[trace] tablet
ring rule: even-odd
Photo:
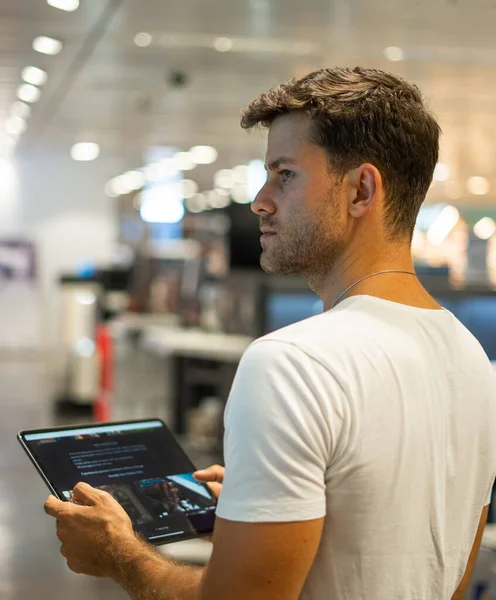
[[[80,480],[108,492],[121,504],[131,518],[135,531],[152,544],[158,545],[211,534],[214,526],[216,503],[207,486],[193,479],[194,466],[164,423],[160,419],[142,421],[131,421],[105,424],[23,431],[19,432],[18,439],[53,494],[61,500],[68,501],[72,500],[72,490]]]

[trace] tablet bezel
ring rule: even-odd
[[[178,441],[170,429],[161,418],[148,418],[143,419],[120,421],[101,423],[94,423],[72,424],[72,425],[22,430],[18,432],[17,438],[32,463],[52,494],[60,500],[65,501],[69,501],[66,497],[58,493],[54,485],[36,459],[23,436],[50,433],[56,433],[60,431],[66,431],[77,430],[87,428],[104,428],[110,426],[114,426],[140,424],[150,422],[160,422],[175,444],[189,464],[192,473],[197,469]],[[171,540],[166,539],[162,540],[149,540],[145,538],[148,543],[155,546],[159,546],[177,542],[211,536],[213,532],[213,528],[212,531],[202,532],[201,534],[185,533],[178,536]],[[207,484],[199,482],[205,488],[215,504],[216,500]]]

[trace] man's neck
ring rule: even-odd
[[[342,298],[342,300],[355,295],[368,295],[412,306],[424,308],[437,308],[438,305],[421,284],[418,279],[407,273],[414,273],[414,267],[409,244],[391,246],[378,252],[372,250],[355,252],[350,248],[333,266],[329,273],[322,276],[308,277],[309,284],[324,302],[324,309],[329,310],[333,307],[340,295],[351,286],[356,283]],[[403,273],[383,273],[386,271],[403,271]],[[368,278],[358,283],[364,277]]]

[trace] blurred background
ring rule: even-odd
[[[76,576],[66,570],[51,521],[43,517],[42,504],[48,492],[14,438],[18,429],[58,424],[154,417],[165,419],[199,467],[222,461],[222,413],[240,355],[255,337],[320,312],[323,306],[300,279],[265,276],[259,268],[259,224],[248,206],[264,181],[264,134],[239,129],[239,111],[257,94],[285,80],[325,66],[365,66],[389,70],[419,84],[442,126],[441,155],[412,243],[418,272],[428,289],[477,336],[492,361],[496,361],[496,41],[496,5],[493,0],[265,0],[0,0],[0,597],[6,600],[24,598],[125,598],[113,583]],[[472,586],[491,580],[496,539],[492,523],[488,527]],[[191,542],[166,548],[178,558],[201,564],[209,556],[208,542]]]

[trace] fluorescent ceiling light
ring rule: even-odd
[[[70,12],[77,10],[80,4],[79,0],[47,0],[47,3],[51,6],[58,9]]]
[[[27,124],[23,118],[14,116],[8,119],[5,124],[5,129],[7,133],[14,136],[18,136],[22,134],[26,130]]]
[[[94,160],[98,157],[100,153],[100,149],[98,144],[85,142],[75,144],[71,149],[71,156],[74,160],[79,161],[90,161]]]
[[[405,57],[403,49],[399,47],[395,46],[391,46],[384,49],[383,53],[386,59],[393,62],[398,62],[403,61]]]
[[[140,32],[142,33],[139,33],[135,36],[134,41],[135,45],[139,47],[146,47],[150,45],[152,41],[152,36],[148,33],[144,32]]]
[[[47,73],[41,69],[33,66],[29,66],[24,68],[21,74],[22,79],[27,83],[37,86],[41,86],[45,84],[47,80]]]
[[[488,217],[484,217],[476,223],[473,229],[475,235],[479,238],[483,240],[487,240],[491,238],[496,232],[496,222],[492,218]]]
[[[217,150],[211,146],[196,146],[190,149],[189,153],[197,164],[212,164],[217,160],[218,154]]]
[[[59,54],[62,49],[62,42],[56,39],[49,37],[44,36],[40,36],[34,39],[32,46],[34,50],[40,53],[50,55],[55,55]]]
[[[458,222],[460,217],[459,211],[454,206],[448,205],[441,211],[427,232],[427,238],[430,243],[437,246],[441,245],[446,239]]]
[[[490,186],[488,181],[485,177],[479,176],[471,176],[467,181],[467,188],[470,193],[474,195],[485,195],[489,192]]]
[[[33,103],[37,102],[40,98],[41,94],[40,90],[36,87],[30,84],[21,84],[17,89],[17,97],[24,102]]]
[[[21,101],[17,101],[11,106],[11,110],[10,112],[12,116],[16,117],[27,118],[31,113],[31,107],[27,104]]]
[[[450,171],[449,167],[445,164],[441,163],[437,163],[436,167],[435,168],[433,177],[434,181],[441,182],[447,182],[450,176]]]

